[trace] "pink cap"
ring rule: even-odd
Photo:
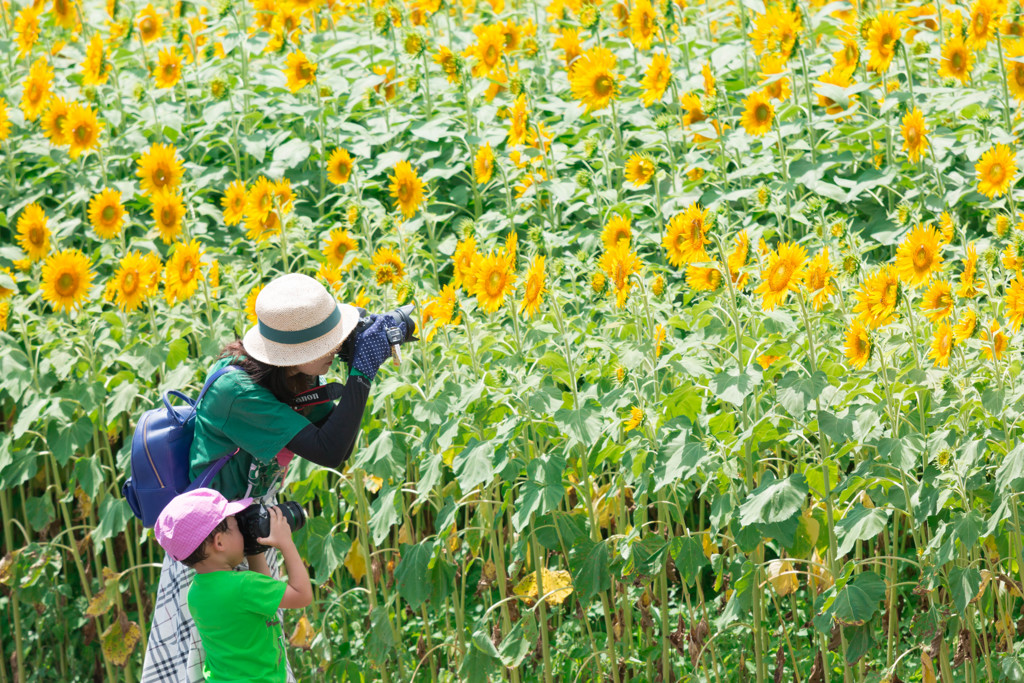
[[[240,512],[252,504],[252,498],[245,498],[239,501],[230,502],[220,493],[210,488],[199,488],[176,496],[164,509],[159,516],[154,528],[157,541],[173,558],[179,561],[186,559],[198,548],[221,521]]]

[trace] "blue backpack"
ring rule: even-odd
[[[132,439],[130,462],[130,475],[122,487],[122,493],[135,516],[141,520],[145,527],[153,527],[165,506],[176,496],[186,491],[208,486],[216,474],[238,450],[223,456],[213,463],[193,482],[189,477],[189,456],[195,428],[196,407],[213,383],[222,375],[237,368],[230,365],[215,371],[207,380],[195,401],[178,391],[169,391],[162,396],[164,406],[146,411],[139,420]],[[169,399],[173,396],[183,399],[187,405],[174,407]]]

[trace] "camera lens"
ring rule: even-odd
[[[254,503],[236,515],[236,520],[244,539],[244,554],[253,555],[267,551],[268,547],[259,543],[256,539],[269,537],[270,531],[270,514],[268,506],[258,503]],[[303,527],[307,518],[303,509],[298,503],[293,501],[286,501],[277,506],[281,511],[293,532]]]
[[[281,511],[293,532],[299,530],[304,526],[306,519],[305,511],[299,504],[293,501],[286,501],[277,506]]]

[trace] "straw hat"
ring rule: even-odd
[[[322,358],[335,350],[357,325],[360,315],[357,308],[350,305],[338,303],[325,287],[312,278],[301,274],[288,274],[271,281],[257,296],[254,308],[259,322],[247,332],[242,341],[245,350],[252,358],[274,366],[296,366]]]

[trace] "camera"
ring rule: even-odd
[[[297,503],[293,501],[287,501],[275,506],[266,506],[260,503],[255,503],[235,515],[236,521],[244,539],[244,555],[255,555],[268,551],[269,547],[258,543],[256,539],[269,537],[270,531],[270,507],[278,507],[293,532],[301,528],[305,524],[306,518],[303,508]]]
[[[416,324],[411,314],[414,309],[414,304],[407,304],[382,315],[391,319],[396,325],[387,328],[386,332],[389,344],[395,346],[418,340],[415,336]],[[351,367],[353,359],[356,339],[367,330],[375,319],[364,309],[360,309],[360,318],[355,328],[344,341],[337,354],[339,358]],[[404,336],[399,326],[403,321],[407,330]]]

